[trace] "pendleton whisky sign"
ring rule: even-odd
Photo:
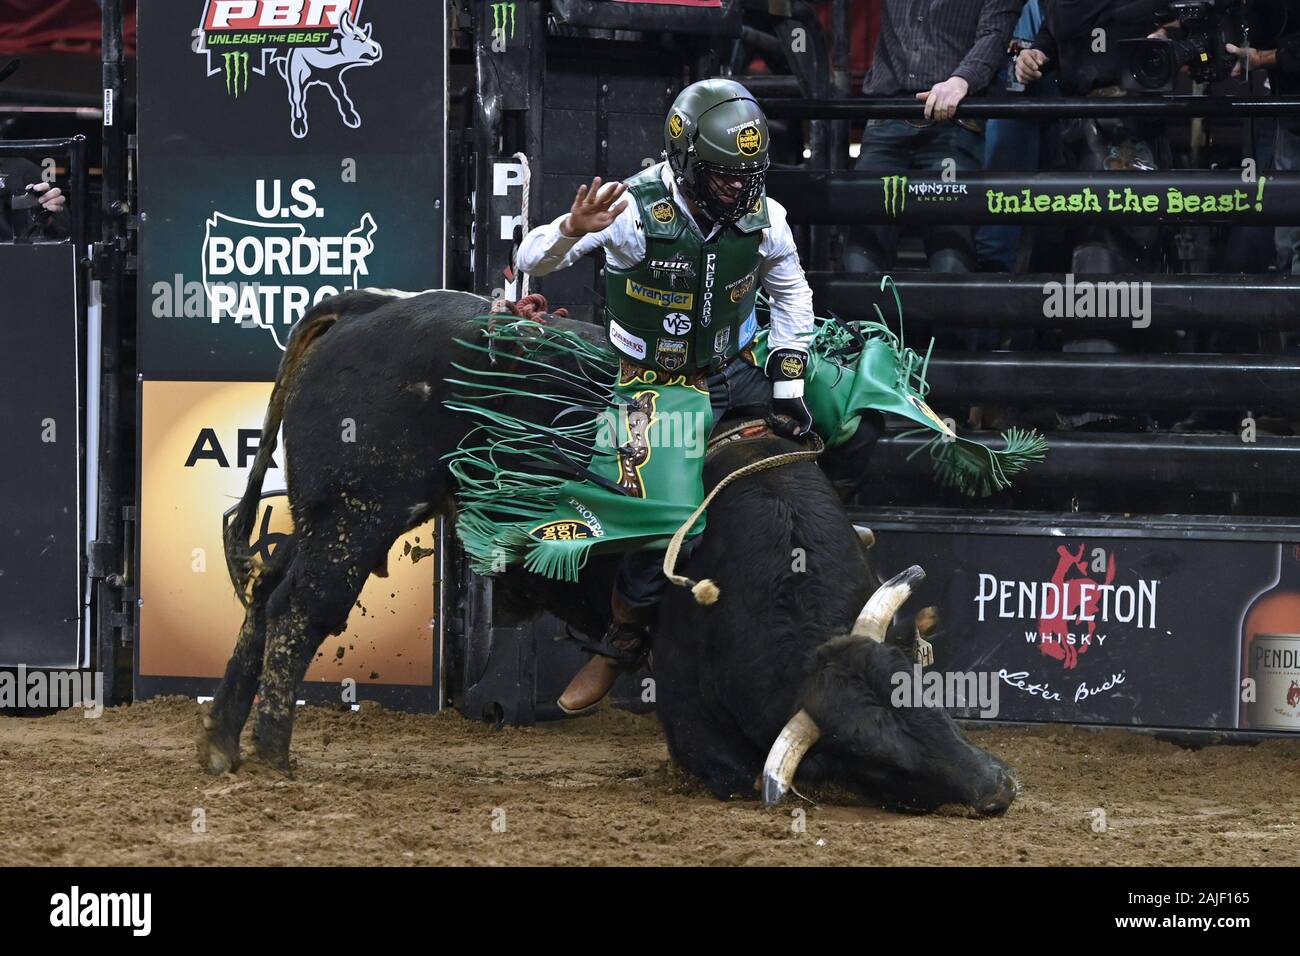
[[[1197,537],[1160,540],[1118,536],[1111,532],[944,533],[906,530],[859,515],[877,533],[871,559],[885,576],[916,563],[928,573],[909,600],[907,611],[935,606],[940,624],[932,640],[936,672],[986,672],[999,683],[999,719],[1209,730],[1300,731],[1300,549],[1287,547],[1281,560],[1278,543]]]

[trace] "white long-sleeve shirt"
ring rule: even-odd
[[[784,207],[769,196],[766,200],[770,225],[763,230],[759,251],[758,279],[769,295],[771,302],[770,347],[807,351],[808,337],[813,328],[812,293],[804,274]],[[541,276],[569,266],[588,253],[603,247],[608,263],[619,269],[630,269],[645,258],[646,246],[638,205],[628,195],[626,208],[606,229],[574,239],[563,235],[559,228],[567,214],[531,230],[523,239],[516,257],[516,268],[533,276]],[[706,239],[690,212],[689,204],[679,190],[667,163],[662,166],[661,176],[689,227]]]

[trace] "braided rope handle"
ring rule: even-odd
[[[690,588],[697,602],[707,605],[715,603],[719,595],[718,586],[710,578],[697,582],[687,577],[676,574],[676,564],[686,535],[717,494],[734,481],[755,473],[800,461],[816,459],[824,449],[824,443],[815,435],[816,442],[814,448],[796,452],[786,452],[750,463],[728,474],[709,492],[701,503],[674,534],[665,553],[663,567],[664,572],[669,581],[676,585]]]

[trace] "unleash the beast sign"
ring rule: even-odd
[[[194,50],[206,58],[208,76],[224,75],[227,93],[235,98],[248,94],[250,73],[265,77],[273,68],[285,84],[290,113],[290,128],[294,138],[305,139],[309,130],[309,110],[312,102],[324,98],[308,96],[314,87],[321,86],[330,96],[344,125],[355,130],[363,121],[348,91],[345,74],[353,68],[372,66],[382,59],[383,49],[372,37],[373,23],[362,26],[359,18],[363,0],[207,0],[195,37]]]

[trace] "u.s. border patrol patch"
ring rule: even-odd
[[[675,113],[670,117],[669,124],[669,132],[671,137],[675,139],[680,137],[684,129],[684,121],[680,114]]]
[[[756,125],[748,124],[736,133],[736,146],[744,156],[754,156],[762,149],[762,133]]]
[[[675,213],[672,203],[666,200],[662,200],[655,203],[651,208],[651,214],[657,222],[666,224],[673,221],[675,217]]]

